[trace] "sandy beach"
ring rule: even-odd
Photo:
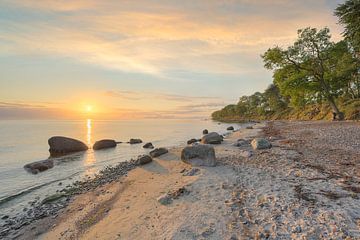
[[[360,124],[355,122],[277,122],[255,124],[252,129],[241,129],[226,136],[223,143],[215,146],[217,161],[217,167],[193,167],[180,161],[181,148],[177,147],[148,164],[133,169],[126,175],[109,184],[99,187],[92,191],[76,196],[67,207],[60,212],[57,217],[48,217],[24,228],[18,238],[23,239],[209,239],[360,239],[360,133]],[[252,150],[251,145],[234,146],[238,139],[251,140],[256,136],[267,138],[272,144],[272,148],[264,150]],[[174,196],[169,204],[161,204],[157,198],[169,192]]]

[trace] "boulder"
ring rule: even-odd
[[[71,153],[73,152],[84,151],[88,149],[88,146],[84,143],[78,140],[61,136],[53,136],[55,137],[51,137],[48,141],[48,143],[50,147],[49,151],[51,156],[55,156],[60,155]]]
[[[233,126],[229,126],[228,128],[227,126],[227,130],[234,130],[234,127]]]
[[[104,139],[102,140],[96,141],[94,145],[93,144],[93,149],[96,150],[98,150],[103,149],[116,147],[117,144],[115,140],[109,139]]]
[[[207,166],[211,167],[216,165],[216,161],[215,152],[213,146],[206,144],[198,144],[200,145],[188,146],[186,147],[182,150],[181,155],[181,160],[184,162],[193,166]]]
[[[130,139],[129,143],[132,144],[137,144],[142,143],[142,140],[140,139]]]
[[[251,144],[254,150],[268,149],[272,147],[271,143],[265,139],[261,138],[256,138],[252,140]]]
[[[140,156],[139,156],[135,163],[137,164],[135,165],[142,165],[152,162],[152,157],[148,155],[142,155]]]
[[[201,140],[201,143],[206,144],[221,144],[221,143],[223,140],[223,136],[222,136],[215,132],[210,132],[212,133],[209,133],[203,136]]]
[[[204,129],[203,132],[204,136],[206,134],[208,134],[208,130],[206,129]]]
[[[188,144],[190,145],[191,144],[198,142],[198,140],[193,138],[193,139],[188,140],[187,143]]]
[[[150,156],[154,158],[154,157],[158,157],[169,152],[168,151],[166,148],[157,148],[155,149],[150,152]]]
[[[37,174],[37,173],[45,171],[49,169],[53,168],[54,164],[53,160],[51,159],[46,159],[48,160],[44,160],[31,163],[25,165],[24,168],[28,171],[33,174]]]
[[[143,144],[143,148],[149,149],[153,149],[154,147],[152,143],[150,142],[146,143],[144,146]]]

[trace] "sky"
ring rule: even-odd
[[[276,46],[286,47],[297,38],[297,29],[308,27],[329,27],[334,41],[340,40],[342,30],[333,14],[334,8],[344,1],[336,0],[191,0],[147,0],[52,0],[0,0],[0,119],[72,119],[85,118],[114,119],[169,118],[208,118],[211,112],[231,103],[236,103],[240,96],[264,90],[272,81],[272,73],[265,69],[260,55],[270,48]]]

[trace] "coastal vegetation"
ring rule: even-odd
[[[344,26],[344,39],[338,42],[332,42],[329,28],[318,29],[309,27],[298,30],[298,38],[294,43],[286,48],[277,46],[269,49],[261,56],[264,62],[264,68],[273,71],[273,82],[263,93],[257,92],[250,96],[241,96],[237,104],[231,104],[212,114],[213,120],[230,121],[238,121],[272,119],[292,119],[313,120],[334,118],[338,120],[349,119],[360,119],[360,0],[349,0],[335,8],[335,14],[339,19],[340,24]]]

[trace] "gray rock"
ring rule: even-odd
[[[51,156],[56,156],[71,153],[80,151],[84,151],[88,149],[88,146],[84,143],[78,140],[61,136],[53,136],[55,137],[51,137],[48,141],[48,143],[50,147],[49,151]]]
[[[150,142],[146,143],[143,147],[143,148],[152,149],[154,148],[153,144]]]
[[[163,205],[167,205],[172,203],[173,200],[172,200],[171,196],[167,195],[169,194],[164,194],[157,198],[157,201]]]
[[[94,145],[93,144],[93,149],[96,150],[98,150],[103,149],[116,147],[117,144],[115,140],[109,139],[104,139],[102,140],[96,141]]]
[[[169,152],[168,151],[166,148],[157,148],[155,149],[150,152],[150,156],[153,157],[158,157]]]
[[[140,156],[139,156],[135,163],[137,164],[135,165],[142,165],[152,162],[152,157],[148,155],[142,155]]]
[[[268,149],[272,146],[270,142],[265,139],[261,138],[256,138],[252,140],[251,144],[254,150]]]
[[[201,143],[206,144],[221,144],[221,143],[223,140],[223,136],[222,136],[215,132],[210,132],[212,133],[209,133],[203,136],[201,140]]]
[[[234,130],[234,127],[233,126],[229,126],[228,128],[227,126],[227,130]]]
[[[189,145],[197,142],[198,140],[193,138],[193,139],[188,140],[187,143],[188,145],[189,143]]]
[[[203,132],[204,136],[206,134],[208,134],[208,130],[206,129],[204,129]]]
[[[211,145],[203,144],[199,144],[201,145],[188,146],[183,149],[181,153],[181,160],[186,163],[190,164],[193,166],[215,166],[216,164],[215,150],[214,149]]]
[[[251,126],[247,126],[246,129],[253,129],[253,127]]]
[[[238,139],[237,142],[234,143],[233,146],[240,147],[242,147],[250,144],[250,141],[243,139]]]
[[[129,143],[132,144],[137,144],[142,143],[142,140],[140,139],[130,139]]]
[[[53,160],[51,159],[46,159],[48,160],[44,160],[31,163],[25,165],[24,168],[28,171],[33,174],[37,174],[37,173],[45,171],[49,169],[53,168],[54,164]]]

